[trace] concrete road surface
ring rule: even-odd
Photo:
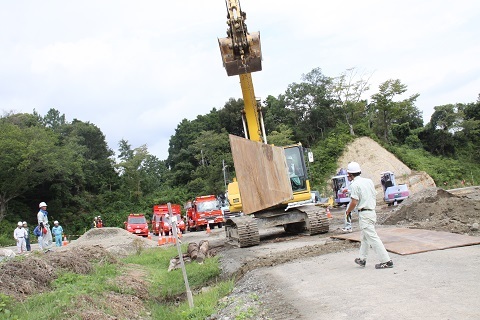
[[[287,315],[284,319],[438,319],[480,319],[480,245],[403,256],[391,254],[395,267],[391,269],[378,270],[374,268],[374,254],[365,268],[358,267],[353,261],[358,251],[335,253],[304,259],[273,267],[256,270],[254,276],[266,279],[276,287],[283,297],[287,301],[296,309],[298,316]]]

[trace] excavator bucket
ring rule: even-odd
[[[218,40],[224,66],[228,76],[231,76],[254,72],[262,70],[261,60],[262,61],[260,38],[260,32],[254,32],[247,35],[248,47],[248,51],[242,56],[235,54],[233,46],[233,42],[231,38],[219,38]]]

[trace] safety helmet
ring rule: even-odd
[[[360,173],[361,171],[360,165],[356,162],[350,162],[347,167],[347,173]]]
[[[58,221],[54,221],[54,224],[59,224],[59,222]]]
[[[46,206],[45,207],[48,205],[44,202],[41,202],[39,205],[39,208]]]
[[[23,221],[23,225],[27,225],[27,222],[25,221]]]
[[[23,226],[22,222],[18,222],[17,224],[19,227]]]

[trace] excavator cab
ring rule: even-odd
[[[228,76],[231,76],[261,71],[262,67],[261,63],[262,59],[260,39],[260,32],[248,33],[245,22],[246,18],[246,13],[242,11],[238,0],[230,0],[226,2],[228,14],[227,15],[227,37],[218,39],[219,45],[224,66]]]

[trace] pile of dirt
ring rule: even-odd
[[[381,173],[387,171],[394,172],[397,184],[407,184],[411,194],[413,194],[427,188],[436,187],[435,183],[431,177],[425,172],[421,172],[413,171],[391,153],[385,149],[375,141],[367,137],[362,137],[356,139],[346,147],[345,151],[338,161],[338,169],[347,167],[348,163],[354,161],[359,163],[362,169],[362,176],[371,179],[374,183],[377,190],[377,203],[383,201],[383,192],[380,180]]]
[[[117,256],[126,256],[133,253],[136,253],[144,248],[156,247],[157,243],[149,239],[140,237],[120,228],[110,227],[103,228],[92,228],[76,240],[71,242],[68,246],[62,248],[62,250],[66,250],[71,247],[77,247],[102,246],[107,251]]]
[[[0,293],[6,294],[15,298],[21,300],[33,294],[44,292],[50,290],[52,280],[56,280],[59,270],[74,272],[80,274],[89,274],[93,269],[92,262],[107,262],[111,263],[116,261],[115,257],[99,246],[93,246],[88,248],[73,248],[72,250],[60,252],[50,252],[44,253],[36,252],[24,257],[24,259],[17,259],[0,264]]]
[[[455,233],[472,235],[476,236],[480,235],[479,231],[480,215],[480,202],[465,196],[457,196],[449,192],[439,188],[430,188],[414,194],[392,210],[381,222],[384,224],[405,226],[430,230],[445,231]]]

